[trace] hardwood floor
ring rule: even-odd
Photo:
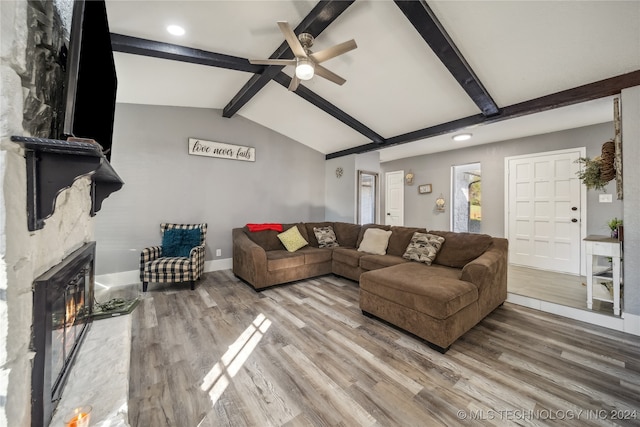
[[[444,356],[409,335],[362,315],[358,306],[358,284],[332,275],[258,292],[236,279],[229,270],[206,273],[193,292],[184,286],[152,284],[133,315],[129,413],[131,426],[359,426],[544,425],[640,425],[640,338],[506,303],[457,341]]]
[[[587,310],[587,293],[585,277],[540,270],[519,266],[509,265],[508,274],[508,291],[519,295],[580,309]],[[613,303],[594,300],[592,310],[599,313],[613,316]]]

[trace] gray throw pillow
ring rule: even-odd
[[[427,233],[415,232],[411,240],[404,253],[403,258],[406,259],[425,263],[427,265],[431,265],[442,245],[445,240],[443,237]]]
[[[318,242],[318,247],[321,248],[336,247],[340,245],[337,241],[335,233],[332,226],[326,226],[324,227],[314,227],[313,230],[316,238]]]

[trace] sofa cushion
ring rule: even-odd
[[[387,250],[387,254],[389,254],[397,256],[402,257],[413,236],[414,232],[421,232],[426,233],[426,229],[413,227],[403,227],[393,226],[389,229],[393,232],[392,233],[389,240],[389,244]]]
[[[334,222],[333,227],[337,240],[340,246],[353,247],[353,248],[357,247],[358,238],[361,230],[361,225],[341,222]]]
[[[325,227],[314,227],[313,230],[315,236],[318,242],[318,247],[323,248],[334,247],[339,246],[335,233],[332,226],[327,226]]]
[[[244,228],[245,232],[251,240],[260,246],[266,251],[275,250],[281,250],[285,249],[282,243],[277,236],[280,232],[273,230],[269,230],[254,232],[250,232],[246,226]],[[306,229],[304,224],[300,223],[298,224],[283,224],[283,230],[286,231],[292,227],[296,226],[305,240],[309,241],[307,235]]]
[[[333,249],[333,260],[353,267],[359,267],[359,261],[361,257],[367,255],[366,253],[360,252],[353,248],[348,248],[338,247]]]
[[[441,236],[445,238],[445,240],[433,263],[456,268],[461,268],[481,255],[487,250],[492,243],[492,237],[485,234],[480,234],[460,232],[434,231],[429,230],[429,233]]]
[[[358,247],[358,251],[372,254],[385,255],[392,232],[389,230],[383,230],[375,228],[370,228],[365,231],[364,236]]]
[[[362,240],[367,229],[374,228],[384,230],[390,230],[391,226],[386,225],[372,224],[365,224],[367,225],[362,225],[359,233],[358,238],[354,247],[359,247]]]
[[[437,235],[426,233],[415,232],[403,256],[404,259],[421,262],[427,265],[431,265],[442,245],[445,239],[442,237]]]
[[[450,277],[441,276],[430,274],[430,267],[420,263],[407,263],[363,273],[360,277],[360,288],[370,293],[403,306],[428,315],[437,319],[445,319],[478,300],[478,291],[476,286],[468,282]]]
[[[294,252],[303,247],[308,245],[308,241],[304,239],[297,227],[292,227],[288,229],[288,230],[277,235],[278,238],[289,252]]]
[[[315,264],[325,262],[330,262],[332,259],[332,249],[324,248],[316,248],[309,246],[303,248],[295,253],[303,254],[305,258],[305,264]]]
[[[332,222],[309,222],[304,224],[307,235],[307,240],[310,246],[318,248],[319,246],[317,239],[314,232],[314,228],[318,228],[330,226],[334,226]],[[340,243],[339,239],[337,243]]]
[[[395,265],[410,262],[402,258],[392,255],[373,255],[367,254],[360,258],[360,267],[366,270],[373,270],[387,267]]]
[[[305,257],[303,253],[297,252],[292,253],[285,250],[274,250],[266,252],[267,264],[267,271],[273,271],[301,266],[305,264]]]

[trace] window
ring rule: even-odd
[[[481,232],[481,223],[482,217],[481,202],[482,198],[481,185],[481,167],[480,163],[473,163],[471,164],[452,166],[452,230],[456,232],[472,232],[477,233]]]

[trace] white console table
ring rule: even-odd
[[[586,248],[587,290],[587,308],[592,309],[593,299],[613,303],[613,307],[614,315],[620,315],[621,262],[622,254],[620,242],[616,239],[607,236],[589,235],[584,239]],[[612,283],[613,295],[598,284],[600,280]],[[611,265],[610,268],[607,262],[603,265],[600,258],[611,258]]]

